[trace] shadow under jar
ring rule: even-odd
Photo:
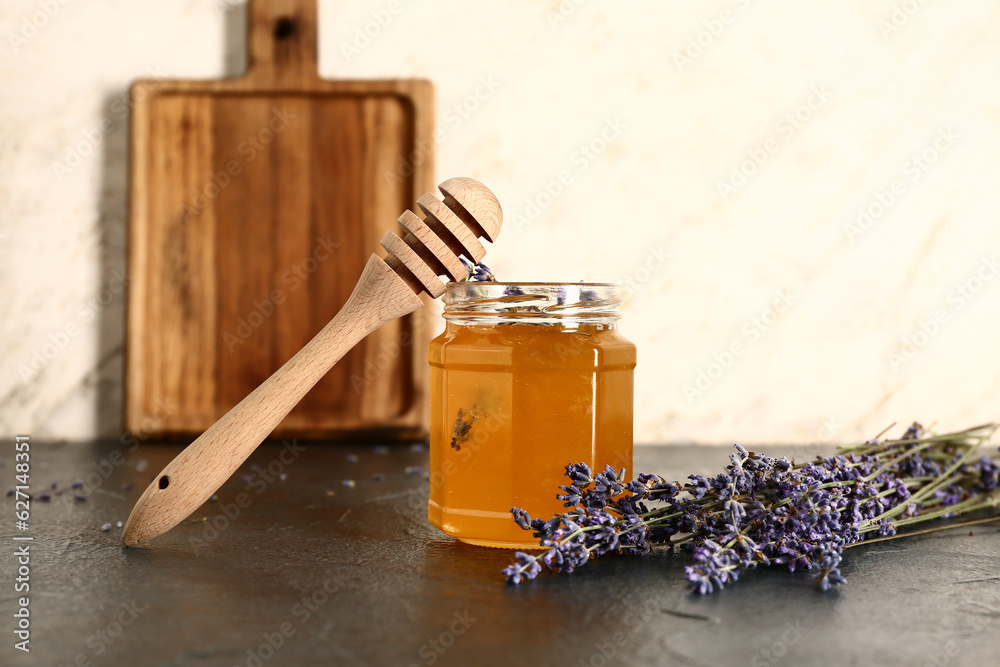
[[[516,525],[509,510],[516,505],[528,511],[533,518],[547,519],[565,508],[554,496],[565,482],[565,465],[584,462],[597,472],[607,464],[631,476],[633,445],[633,377],[637,348],[617,331],[620,290],[615,284],[462,282],[449,284],[444,298],[446,330],[429,344],[431,396],[429,521],[444,532],[470,544],[504,548],[538,548],[537,540]]]

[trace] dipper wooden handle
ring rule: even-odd
[[[494,242],[502,225],[502,210],[492,191],[471,178],[452,178],[439,185],[444,201],[427,192],[417,203],[424,216],[406,210],[399,219],[403,237],[388,231],[381,243],[388,254],[384,259],[372,254],[354,291],[342,309],[309,343],[167,465],[148,486],[132,510],[122,534],[122,542],[131,547],[170,530],[204,503],[238,468],[275,427],[344,354],[368,334],[386,323],[421,308],[422,302],[418,295],[424,290],[436,299],[445,289],[441,274],[458,281],[469,276],[458,258],[461,254],[478,263],[486,253],[478,237]]]

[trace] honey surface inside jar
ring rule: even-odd
[[[431,484],[429,510],[430,522],[459,539],[488,546],[525,548],[538,545],[530,532],[518,528],[509,511],[514,505],[525,509],[535,518],[546,518],[565,509],[556,497],[560,485],[567,483],[564,473],[566,464],[583,462],[599,470],[606,464],[631,472],[634,345],[607,325],[582,323],[569,329],[561,325],[503,324],[465,325],[449,322],[445,332],[430,343],[429,354],[431,369]]]

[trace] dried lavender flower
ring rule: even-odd
[[[492,271],[486,265],[481,262],[474,264],[460,256],[459,258],[469,275],[463,282],[490,282],[495,281],[495,277]]]
[[[655,545],[678,546],[692,553],[693,564],[685,569],[692,591],[705,595],[736,581],[746,571],[761,565],[781,564],[791,571],[807,570],[822,591],[847,582],[839,569],[846,548],[874,538],[888,539],[906,535],[898,530],[911,524],[997,507],[1000,502],[1000,462],[997,455],[976,457],[979,446],[988,440],[998,425],[990,424],[945,435],[928,435],[916,421],[899,440],[875,439],[799,465],[746,450],[737,444],[725,471],[713,477],[690,475],[685,483],[667,481],[656,475],[644,473],[625,483],[624,472],[607,467],[596,475],[583,463],[566,465],[567,483],[557,496],[570,510],[547,521],[534,519],[522,508],[511,508],[516,524],[533,532],[546,550],[542,555],[516,554],[517,561],[502,571],[511,584],[536,577],[543,568],[558,573],[570,573],[593,557],[612,552],[644,555]],[[930,530],[953,527],[946,524]]]

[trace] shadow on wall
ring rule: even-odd
[[[102,121],[113,124],[115,129],[107,134],[102,144],[103,149],[98,207],[99,215],[98,226],[100,275],[105,282],[124,276],[128,281],[126,232],[128,216],[128,151],[130,114],[129,91],[124,89],[111,92],[106,96],[103,107]],[[122,295],[114,306],[100,309],[97,314],[97,361],[92,381],[96,386],[95,421],[99,438],[117,438],[123,429],[124,381],[124,355],[126,320],[124,304],[126,299]],[[226,3],[223,21],[223,76],[239,76],[247,69],[247,5]]]

